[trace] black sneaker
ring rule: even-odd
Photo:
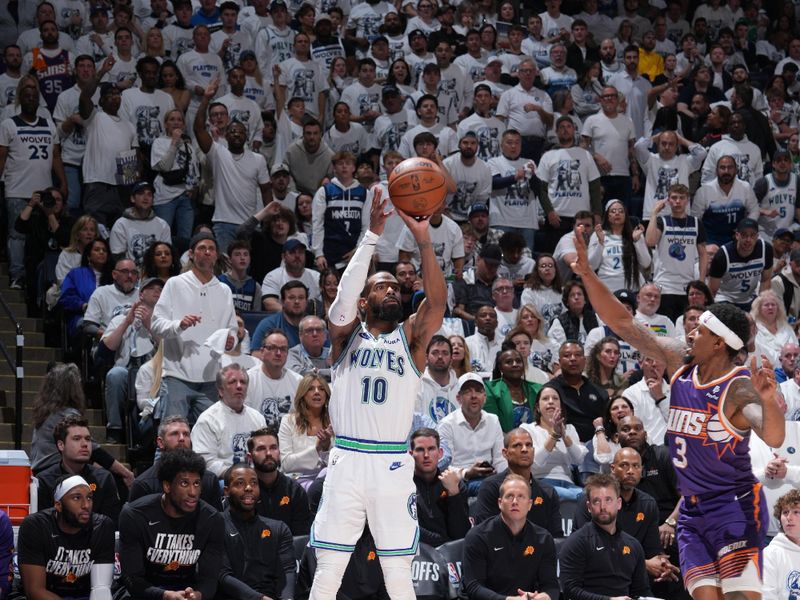
[[[124,444],[124,436],[123,431],[119,429],[107,428],[106,433],[106,444]]]

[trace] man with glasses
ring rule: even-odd
[[[256,349],[261,348],[268,331],[275,329],[279,329],[288,337],[289,347],[297,345],[300,341],[299,334],[299,323],[305,315],[308,302],[309,290],[302,281],[294,279],[284,284],[280,289],[280,311],[269,315],[260,322],[253,333],[251,341],[251,348]]]
[[[316,372],[330,382],[330,369],[329,356],[330,348],[325,346],[327,339],[327,331],[324,320],[316,316],[310,315],[305,317],[300,321],[299,328],[300,342],[289,350],[287,362],[287,369],[292,372],[297,373],[303,376],[309,373]]]
[[[99,340],[103,335],[107,326],[114,317],[127,311],[135,301],[137,293],[135,288],[139,278],[139,272],[133,260],[124,258],[117,261],[112,272],[113,283],[101,286],[95,289],[90,298],[84,315],[83,328],[84,333],[94,336]]]
[[[537,69],[533,59],[524,59],[519,64],[518,70],[519,84],[503,93],[500,97],[496,113],[497,118],[507,123],[508,129],[513,129],[519,131],[522,137],[522,156],[538,161],[541,156],[547,129],[553,125],[553,108],[551,99],[545,92],[537,88],[533,84]]]
[[[277,429],[280,423],[282,416],[290,412],[298,385],[302,378],[300,374],[285,368],[288,359],[290,343],[286,334],[282,329],[271,329],[266,332],[261,349],[262,364],[254,366],[247,371],[249,378],[249,385],[247,390],[246,405],[255,409],[265,417],[267,426]]]
[[[191,269],[168,280],[154,309],[151,332],[163,340],[162,378],[168,389],[168,399],[159,403],[157,417],[179,415],[187,418],[192,425],[202,412],[211,405],[216,393],[214,382],[217,371],[217,362],[212,355],[212,348],[203,343],[220,329],[228,329],[225,350],[234,348],[238,328],[236,320],[231,289],[215,278],[214,269],[218,257],[217,242],[211,233],[200,232],[190,240],[189,254]]]

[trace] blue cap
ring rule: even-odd
[[[151,192],[154,192],[154,186],[147,181],[137,181],[133,186],[131,192],[132,195],[138,194],[140,192],[148,188]]]

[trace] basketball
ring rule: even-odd
[[[445,178],[438,165],[433,161],[423,158],[415,157],[404,160],[396,167],[389,178],[388,188],[390,199],[393,205],[409,215],[417,217],[430,216],[442,205],[446,196],[446,189]]]

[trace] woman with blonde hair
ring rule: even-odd
[[[278,434],[282,466],[285,473],[306,488],[315,480],[327,465],[328,455],[332,444],[333,434],[328,408],[330,397],[330,388],[325,380],[317,373],[309,373],[299,383],[294,401],[294,410],[282,418]]]
[[[534,305],[538,311],[545,318],[542,329],[546,331],[550,326],[555,318],[565,310],[562,300],[562,281],[554,258],[551,254],[541,253],[536,259],[533,271],[526,278],[525,287],[522,292],[520,299],[520,305]]]
[[[797,338],[788,321],[784,305],[773,290],[765,290],[760,293],[753,303],[750,313],[756,325],[755,343],[757,356],[763,354],[774,364],[778,364],[780,357],[780,351],[783,345],[790,343],[797,344]]]
[[[175,238],[186,240],[190,239],[195,217],[193,201],[200,178],[199,149],[188,135],[184,114],[179,108],[173,108],[164,114],[164,133],[153,141],[151,153],[151,165],[156,175],[154,185],[153,212],[170,226]]]
[[[145,38],[145,45],[142,56],[149,56],[157,59],[160,64],[165,60],[165,48],[162,30],[157,27],[153,27],[147,31]]]
[[[533,383],[544,384],[552,378],[551,373],[540,368],[531,362],[533,359],[531,350],[533,338],[529,332],[520,326],[511,329],[506,335],[503,347],[511,343],[515,349],[520,352],[524,359],[525,365],[524,379]]]
[[[465,373],[472,372],[470,353],[464,337],[460,335],[450,335],[449,339],[452,348],[451,359],[451,367],[456,372],[457,378]]]
[[[513,330],[521,329],[527,333],[531,339],[530,350],[528,357],[529,364],[548,373],[553,373],[553,365],[557,358],[553,345],[546,333],[546,325],[545,320],[535,305],[529,303],[522,304],[518,310],[516,323]]]

